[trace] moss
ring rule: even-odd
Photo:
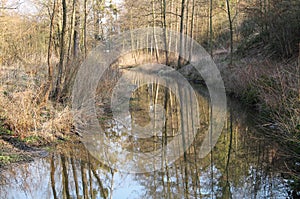
[[[20,140],[22,141],[29,144],[36,144],[41,142],[42,140],[42,138],[41,137],[36,135],[34,135],[26,137],[23,139]]]
[[[31,157],[20,154],[8,154],[10,155],[4,154],[0,154],[0,167],[3,166],[13,163],[24,161],[29,161],[33,159]]]
[[[13,135],[14,133],[14,132],[4,127],[3,124],[0,123],[0,135]]]
[[[12,158],[10,156],[6,155],[0,155],[0,164],[7,164],[11,162]]]

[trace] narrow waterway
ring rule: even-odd
[[[162,154],[159,158],[165,163],[160,167],[148,172],[140,173],[124,172],[108,166],[91,155],[82,143],[66,144],[60,145],[50,153],[48,157],[16,166],[12,165],[1,172],[0,198],[10,199],[15,198],[25,199],[52,198],[113,198],[117,199],[130,198],[221,198],[286,198],[290,189],[287,181],[282,174],[284,167],[280,150],[276,143],[264,137],[253,118],[253,114],[235,102],[228,100],[227,117],[223,130],[211,152],[202,157],[200,149],[205,139],[205,132],[209,130],[210,112],[210,106],[208,92],[202,87],[193,86],[193,94],[182,90],[186,100],[178,100],[176,96],[176,89],[180,92],[180,86],[174,85],[175,91],[168,89],[170,85],[164,86],[159,82],[150,84],[146,84],[140,80],[148,78],[134,74],[136,87],[130,96],[129,105],[129,111],[118,117],[112,115],[118,110],[105,108],[107,114],[98,116],[100,125],[105,131],[106,136],[110,137],[119,151],[120,149],[142,153],[161,150],[175,142],[178,130],[186,125],[193,137],[192,141],[185,152],[180,151],[174,160],[167,164],[166,161],[168,154]],[[120,156],[121,160],[115,160],[116,164],[130,165],[122,168],[129,169],[132,164],[132,156]],[[144,132],[144,128],[150,129],[151,134],[133,136],[131,130],[141,128],[139,132]],[[155,167],[156,163],[152,165],[135,164],[138,169],[143,171],[143,167]],[[182,107],[186,108],[186,118],[182,118],[183,114]],[[188,115],[197,111],[196,118]],[[194,125],[196,119],[200,119],[199,125]],[[193,99],[194,93],[198,103],[194,103]]]

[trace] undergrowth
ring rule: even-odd
[[[32,76],[19,69],[14,69],[10,68],[1,74],[0,95],[0,107],[1,129],[7,129],[2,132],[10,132],[10,136],[18,137],[20,140],[29,144],[44,144],[53,142],[59,138],[66,137],[70,134],[73,123],[72,118],[71,109],[67,106],[63,106],[49,101],[41,103],[37,100],[39,94],[42,88],[42,78],[38,76]],[[10,74],[15,73],[16,75]]]
[[[226,89],[235,96],[241,99],[242,102],[247,105],[253,107],[260,112],[260,121],[265,122],[265,125],[261,124],[263,126],[269,128],[266,132],[271,133],[273,138],[278,140],[282,145],[296,154],[300,154],[300,79],[299,75],[300,67],[295,59],[280,63],[271,61],[267,59],[262,60],[252,59],[244,59],[234,67],[230,69],[229,78],[225,77]],[[300,161],[300,156],[298,155],[297,159]],[[276,131],[270,131],[271,128]]]

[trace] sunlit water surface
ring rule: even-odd
[[[10,199],[15,198],[25,199],[54,198],[131,198],[239,198],[287,198],[289,187],[282,174],[283,163],[278,145],[265,138],[259,130],[248,111],[234,102],[229,101],[227,121],[220,137],[212,152],[203,158],[199,158],[199,147],[202,143],[202,135],[207,130],[209,122],[209,104],[205,88],[195,88],[197,94],[198,106],[196,110],[199,112],[200,121],[194,141],[186,152],[173,163],[159,168],[155,171],[138,174],[127,173],[112,169],[91,156],[82,144],[64,144],[59,146],[45,158],[16,166],[12,165],[1,172],[0,198]],[[156,150],[164,146],[163,142],[168,144],[176,134],[182,122],[187,121],[180,119],[180,104],[176,99],[173,92],[158,84],[142,85],[133,92],[130,99],[130,111],[123,121],[127,121],[127,125],[121,124],[110,116],[99,115],[99,120],[107,135],[114,140],[122,140],[116,146],[124,150],[139,151]],[[140,140],[132,138],[128,129],[134,123],[144,126],[148,124],[151,119],[151,112],[156,107],[164,107],[166,122],[162,124],[158,122],[155,128],[156,133],[152,138]],[[123,163],[130,162],[130,157]],[[140,168],[146,165],[135,165]]]

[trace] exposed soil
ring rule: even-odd
[[[13,137],[7,136],[5,137],[1,136],[0,143],[0,171],[7,165],[12,163],[16,163],[32,161],[34,158],[39,157],[43,157],[47,156],[47,151],[42,149],[31,147],[19,141],[18,141]]]

